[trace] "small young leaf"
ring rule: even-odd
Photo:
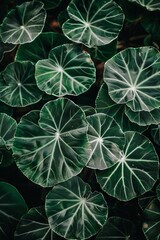
[[[0,79],[0,100],[4,102],[10,106],[17,107],[22,107],[33,104],[39,101],[42,97],[42,92],[38,89],[34,75],[35,68],[33,64],[34,63],[32,63],[28,61],[18,62],[19,61],[8,64],[7,66],[3,72],[1,72]]]

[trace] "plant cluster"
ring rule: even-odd
[[[160,239],[160,191],[159,168],[160,122],[160,54],[159,50],[160,42],[160,0],[35,0],[31,1],[15,0],[5,0],[1,2],[0,17],[0,172],[0,239],[7,240],[96,239],[113,239],[156,240]]]

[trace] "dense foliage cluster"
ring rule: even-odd
[[[31,1],[17,0],[2,0],[0,14],[0,166],[0,240],[14,240],[93,239],[113,239],[156,240],[160,239],[160,183],[159,179],[160,113],[160,54],[159,50],[160,42],[160,0],[35,0]]]

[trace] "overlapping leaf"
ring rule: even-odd
[[[19,61],[8,64],[7,66],[0,76],[0,100],[11,106],[16,107],[23,107],[38,102],[42,97],[42,93],[38,88],[35,80],[34,73],[35,69],[33,63],[32,63],[28,61],[18,62]]]
[[[123,131],[133,131],[142,132],[146,130],[147,128],[148,127],[140,126],[137,124],[130,121],[129,120],[125,113],[125,108],[124,104],[118,104],[113,101],[110,97],[108,93],[108,89],[106,84],[104,83],[99,90],[96,100],[96,108],[97,112],[102,113],[104,113],[113,118],[120,126]]]
[[[45,21],[46,17],[46,13],[43,7],[43,3],[36,1],[32,1],[30,2],[25,2],[20,5],[17,5],[15,9],[12,9],[4,19],[1,26],[1,33],[2,41],[5,43],[19,44],[23,44],[28,42],[32,42],[41,32],[44,26]]]
[[[158,125],[152,125],[151,128],[151,134],[155,143],[158,143],[156,144],[160,145],[160,124],[156,124]]]
[[[47,10],[55,8],[59,6],[62,1],[63,0],[53,0],[55,1],[51,0],[41,0],[44,4],[45,9]]]
[[[43,59],[47,59],[49,53],[52,48],[56,47],[65,43],[68,43],[69,41],[64,35],[54,32],[43,32],[45,33],[41,33],[33,42],[24,44],[19,46],[18,50],[17,50],[15,59],[19,61],[29,60],[30,61],[34,63],[35,63],[39,60]]]
[[[154,190],[150,190],[152,191],[149,191],[144,194],[138,198],[138,203],[142,210],[143,210],[149,205],[152,200],[156,198],[156,194]]]
[[[4,166],[3,167],[10,165],[13,162],[12,157],[12,151],[11,151],[15,134],[16,128],[17,128],[17,124],[15,120],[11,117],[4,113],[0,113],[0,166]]]
[[[82,51],[81,48],[72,44],[65,44],[54,48],[50,51],[48,59],[41,60],[37,62],[35,75],[37,82],[38,87],[43,91],[44,91],[48,94],[58,96],[62,96],[67,94],[72,95],[78,95],[88,90],[95,81],[95,68],[93,63],[88,53]]]
[[[160,10],[160,4],[159,0],[129,0],[129,1],[138,3],[139,4],[144,7],[145,7],[149,10],[151,11]]]
[[[111,118],[105,114],[101,113],[97,113],[86,118],[89,124],[88,131],[89,143],[90,141],[92,151],[89,159],[88,166],[90,168],[102,170],[112,166],[113,165],[119,160],[120,156],[120,149],[122,149],[124,144],[124,135],[121,129],[117,123]]]
[[[136,112],[132,111],[129,107],[125,106],[125,113],[128,118],[131,122],[135,123],[141,126],[145,126],[153,124],[158,124],[160,121],[160,108],[155,109],[149,112],[147,111],[142,111]]]
[[[145,137],[139,133],[135,132],[125,132],[125,145],[123,151],[121,151],[121,157],[118,162],[108,169],[100,171],[97,171],[97,178],[100,185],[102,189],[110,195],[117,198],[117,199],[126,201],[134,198],[143,194],[151,189],[158,178],[158,157],[154,148],[150,141]]]
[[[160,53],[155,49],[151,47],[141,47],[139,48],[129,48],[117,54],[112,58],[105,63],[104,80],[107,83],[110,97],[118,104],[125,104],[130,107],[132,111],[151,111],[155,109],[160,107],[160,80],[159,76],[160,72]]]
[[[98,232],[105,222],[108,214],[107,204],[102,194],[97,192],[92,193],[89,184],[85,183],[78,177],[74,177],[66,182],[61,184],[56,185],[49,193],[46,198],[46,213],[48,217],[49,223],[54,232],[67,239],[85,239],[90,237]]]
[[[0,197],[0,236],[1,236],[5,237],[3,239],[7,238],[7,236],[10,236],[10,232],[12,225],[18,224],[17,223],[21,217],[21,216],[27,212],[27,207],[25,202],[23,198],[20,194],[15,187],[5,182],[0,182],[0,190],[1,188]]]
[[[52,240],[56,239],[56,234],[51,230],[47,219],[43,207],[37,207],[29,210],[27,214],[23,215],[20,221],[17,226],[14,237],[15,240],[24,240],[28,239],[33,240]]]
[[[110,0],[99,0],[98,2],[95,0],[88,1],[82,0],[83,1],[76,0],[72,0],[67,8],[70,19],[65,22],[62,27],[64,34],[70,39],[78,43],[82,43],[88,47],[100,46],[103,45],[108,44],[115,39],[116,39],[122,27],[123,23],[124,17],[123,13],[121,9],[114,1]]]
[[[158,199],[153,199],[150,203],[146,208],[144,211],[143,218],[143,230],[145,235],[148,240],[159,240],[160,238],[160,230],[159,232],[160,226],[160,201],[159,203]]]
[[[52,186],[57,183],[62,182],[78,174],[87,163],[89,157],[90,151],[87,135],[87,123],[85,119],[85,116],[82,110],[70,100],[64,99],[57,99],[59,100],[51,101],[45,104],[40,112],[40,117],[38,111],[33,111],[23,117],[18,125],[14,143],[13,151],[15,156],[17,165],[22,172],[32,181],[42,186]]]
[[[0,38],[0,61],[3,59],[4,53],[12,51],[16,46],[16,45],[5,43],[4,44]]]

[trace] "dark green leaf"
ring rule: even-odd
[[[160,203],[157,199],[153,199],[144,211],[143,216],[143,230],[145,235],[148,240],[159,240],[160,238],[160,230],[159,232],[160,226]]]
[[[139,133],[135,132],[126,132],[125,137],[126,139],[124,149],[121,153],[121,157],[118,162],[108,169],[96,172],[97,179],[102,189],[110,195],[120,200],[127,201],[143,194],[151,189],[158,178],[158,157],[154,148],[151,142],[145,137]]]
[[[81,0],[83,1],[76,0],[72,0],[67,9],[70,18],[63,24],[62,28],[65,35],[70,39],[78,43],[82,43],[88,47],[92,47],[104,45],[108,44],[116,39],[122,27],[124,19],[123,13],[121,9],[114,1],[110,0],[98,0],[100,1],[93,0],[89,1]]]
[[[32,63],[28,61],[18,62],[19,61],[8,64],[7,66],[0,76],[0,100],[11,106],[16,107],[16,106],[21,107],[22,107],[33,104],[39,101],[42,97],[42,92],[38,89],[34,75],[35,68],[33,64],[34,63]]]
[[[67,239],[85,239],[90,237],[98,232],[105,222],[108,214],[107,204],[102,194],[97,192],[92,193],[89,184],[85,183],[79,177],[75,177],[65,182],[57,185],[51,190],[47,196],[46,201],[46,212],[50,226],[54,232]]]
[[[31,42],[41,33],[44,26],[45,21],[46,17],[46,13],[43,7],[43,3],[36,1],[32,1],[30,2],[25,2],[20,5],[17,5],[15,9],[12,9],[4,19],[1,26],[1,33],[2,41],[5,43],[19,44],[23,44],[29,42]]]
[[[35,75],[37,82],[38,87],[43,91],[44,91],[48,94],[56,96],[73,95],[78,95],[88,90],[95,81],[96,77],[95,69],[94,64],[91,59],[88,53],[82,51],[80,47],[72,44],[65,44],[54,48],[50,51],[48,59],[40,60],[37,62]]]
[[[65,43],[71,42],[63,35],[58,33],[50,32],[44,32],[46,33],[41,33],[33,42],[20,45],[17,51],[15,59],[21,61],[25,60],[29,60],[35,63],[39,60],[48,58],[48,55],[51,49]]]
[[[45,104],[40,112],[40,118],[38,111],[33,111],[23,117],[20,122],[17,129],[13,150],[16,160],[17,165],[24,175],[34,182],[42,186],[52,186],[57,183],[62,182],[78,174],[87,163],[89,157],[90,151],[87,135],[87,121],[85,120],[85,116],[82,110],[70,100],[64,99],[57,99],[59,100],[51,101]]]

